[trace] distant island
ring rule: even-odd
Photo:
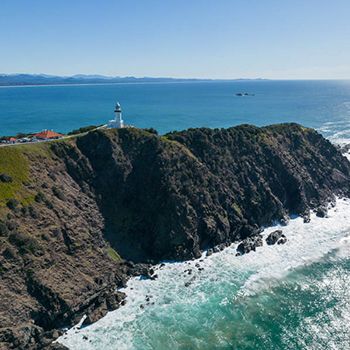
[[[55,85],[86,84],[98,84],[133,83],[178,82],[213,81],[225,81],[221,79],[207,79],[185,78],[155,77],[137,77],[129,76],[125,77],[97,75],[87,75],[79,74],[71,76],[61,76],[41,74],[0,74],[0,86],[14,86],[37,85]],[[232,81],[238,80],[266,80],[259,78],[257,79],[232,79]]]

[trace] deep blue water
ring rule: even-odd
[[[8,135],[20,132],[32,132],[47,128],[65,132],[86,125],[104,123],[113,117],[113,110],[116,100],[121,102],[125,122],[140,127],[153,127],[162,133],[194,127],[227,127],[243,123],[262,125],[281,122],[297,122],[311,127],[320,128],[327,137],[341,131],[340,137],[350,137],[350,81],[266,81],[257,81],[168,83],[61,86],[14,87],[0,87],[0,135]],[[248,92],[256,96],[236,97],[235,92]]]

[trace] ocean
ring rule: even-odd
[[[350,349],[350,286],[350,200],[338,200],[336,207],[330,210],[328,218],[319,218],[313,213],[310,224],[304,224],[302,218],[292,219],[288,226],[282,228],[289,241],[284,245],[269,246],[265,245],[254,252],[236,258],[234,244],[221,252],[193,261],[181,263],[168,263],[163,267],[159,266],[155,269],[158,277],[155,281],[133,278],[123,290],[127,295],[126,305],[112,312],[91,326],[80,329],[71,328],[59,341],[71,349],[97,350],[101,349],[132,350],[211,350],[216,349],[265,350],[345,350]],[[263,233],[264,237],[280,226],[267,228]],[[190,276],[186,272],[189,268],[194,272]],[[195,265],[199,263],[204,270],[199,270]]]
[[[313,213],[310,224],[304,224],[301,218],[293,218],[283,230],[288,239],[286,245],[270,246],[266,245],[247,255],[235,257],[235,244],[219,253],[190,262],[170,263],[157,267],[158,278],[153,281],[133,277],[123,291],[127,294],[127,304],[90,326],[71,329],[58,340],[71,349],[180,350],[235,349],[239,350],[350,349],[350,200],[338,199],[336,207],[330,210],[328,218],[318,218]],[[316,129],[332,141],[338,143],[350,142],[350,81],[274,81],[253,81],[96,85],[80,86],[0,87],[0,135],[11,135],[20,132],[32,132],[47,128],[63,132],[91,124],[102,124],[113,117],[115,101],[121,102],[125,123],[144,128],[154,127],[161,133],[193,127],[227,127],[243,123],[262,125],[283,122],[296,122]],[[279,226],[264,229],[264,236]],[[247,92],[252,96],[235,96],[239,92]],[[192,276],[184,271],[192,268]],[[195,265],[199,263],[204,270],[199,270]]]
[[[99,85],[0,87],[0,135],[13,135],[19,132],[35,132],[45,129],[52,129],[61,132],[67,132],[82,126],[103,124],[113,117],[113,112],[116,101],[121,103],[124,119],[127,124],[143,128],[154,127],[161,133],[193,127],[227,127],[244,123],[254,124],[259,126],[282,122],[295,122],[318,129],[326,136],[346,139],[350,137],[350,81],[296,81],[245,80],[229,82],[146,83]],[[239,92],[246,92],[255,96],[235,96]]]

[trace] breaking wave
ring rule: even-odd
[[[325,343],[331,349],[336,349],[341,343],[343,348],[350,344],[347,326],[350,322],[349,290],[350,270],[349,254],[350,246],[350,200],[338,199],[336,207],[329,210],[328,218],[319,218],[312,214],[310,224],[304,224],[301,218],[292,219],[289,224],[281,228],[288,239],[285,245],[264,246],[249,254],[236,257],[235,244],[218,253],[189,262],[171,263],[156,266],[157,279],[153,281],[136,278],[129,280],[126,288],[122,289],[127,295],[126,305],[112,312],[94,324],[81,329],[75,326],[58,340],[71,349],[161,349],[279,349],[324,349]],[[280,226],[264,229],[264,237]]]

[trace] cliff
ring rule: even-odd
[[[295,124],[284,124],[261,128],[245,125],[227,129],[192,129],[160,136],[141,129],[98,130],[79,137],[48,143],[0,148],[0,348],[33,349],[42,348],[58,335],[57,328],[72,325],[86,312],[90,323],[122,303],[123,295],[115,292],[115,287],[123,285],[130,274],[147,273],[147,266],[133,263],[151,263],[166,259],[184,260],[198,257],[203,249],[238,240],[257,233],[260,227],[276,220],[286,220],[290,214],[308,215],[309,209],[316,209],[334,199],[334,195],[349,195],[350,164],[333,145],[315,131]]]

